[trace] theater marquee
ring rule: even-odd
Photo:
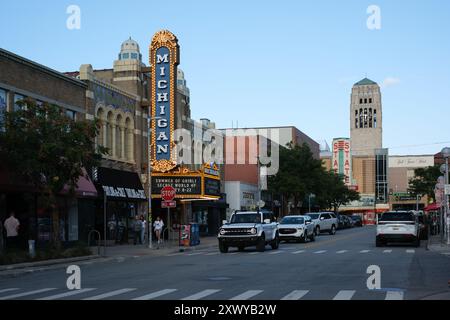
[[[153,130],[151,140],[152,155],[151,164],[154,171],[161,172],[168,172],[176,167],[176,158],[174,150],[175,145],[173,135],[175,125],[176,93],[177,67],[179,63],[179,47],[177,37],[168,30],[163,30],[158,32],[153,36],[150,48],[150,64],[152,67],[151,105],[152,109],[152,126]]]

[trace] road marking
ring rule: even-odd
[[[187,256],[194,256],[204,254],[201,252],[197,252],[193,253],[187,254]]]
[[[207,256],[217,255],[220,253],[218,252],[214,252],[205,254]]]
[[[273,255],[282,253],[282,251],[273,251],[267,254]]]
[[[0,293],[3,293],[12,291],[19,290],[19,288],[7,288],[9,289],[4,289],[0,290]]]
[[[336,252],[338,254],[340,254],[348,252],[348,250],[341,250]]]
[[[385,300],[403,300],[404,296],[404,293],[401,291],[387,291],[386,295]]]
[[[150,300],[161,296],[175,292],[178,289],[166,289],[162,290],[155,292],[142,296],[132,299],[133,300]]]
[[[249,253],[251,255],[255,255],[260,253],[258,252],[253,252]]]
[[[370,250],[361,250],[360,253],[364,253],[362,254],[370,252]]]
[[[263,292],[263,290],[249,290],[245,292],[230,299],[231,300],[247,300]]]
[[[309,292],[309,290],[295,290],[290,293],[282,298],[281,300],[299,300]]]
[[[27,296],[32,295],[49,291],[54,290],[56,290],[56,288],[44,288],[46,289],[35,290],[18,294],[16,294],[8,296],[0,297],[0,300],[5,300],[17,298]]]
[[[389,249],[388,250],[384,250],[383,253],[390,253],[393,251]]]
[[[351,300],[356,291],[352,290],[340,290],[337,295],[332,299],[334,300]]]
[[[136,290],[136,288],[123,288],[125,289],[121,289],[113,291],[98,295],[83,299],[84,300],[100,300],[106,298],[119,295],[125,293]]]
[[[240,253],[238,252],[234,252],[232,253],[228,254],[230,255],[236,255]]]
[[[320,250],[313,253],[317,254],[321,254],[327,252],[327,250]]]
[[[301,250],[297,251],[291,253],[293,254],[297,254],[305,252],[305,250]]]
[[[407,248],[406,253],[415,253],[415,250],[413,249],[408,249]]]
[[[184,253],[182,252],[180,253],[175,253],[169,254],[166,256],[175,256],[184,255]]]
[[[97,290],[94,288],[84,288],[86,289],[73,290],[59,294],[54,295],[41,298],[35,300],[54,300],[66,297],[68,297],[72,296],[86,292],[92,291],[93,290]]]
[[[222,290],[216,289],[206,289],[208,290],[204,290],[192,295],[186,297],[181,299],[182,300],[198,300],[218,292]]]

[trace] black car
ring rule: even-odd
[[[362,225],[363,225],[361,216],[357,215],[352,215],[351,218],[353,221],[353,225],[357,227],[362,227]]]

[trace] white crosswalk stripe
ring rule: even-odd
[[[56,288],[45,288],[43,289],[36,290],[20,293],[16,294],[7,296],[0,297],[0,300],[8,300],[17,298],[24,297],[32,295],[50,291],[52,290],[56,290]]]
[[[283,252],[284,251],[273,251],[268,254],[272,255],[279,254]]]
[[[334,300],[351,300],[356,291],[352,290],[340,290],[337,295],[332,299]]]
[[[179,253],[174,253],[166,255],[171,257],[174,256],[178,256],[183,255],[185,254],[181,252]]]
[[[158,291],[149,294],[132,299],[133,300],[149,300],[157,298],[161,296],[169,294],[174,292],[178,290],[176,289],[166,289]]]
[[[392,253],[392,250],[388,249],[389,250],[384,250],[383,253]]]
[[[204,290],[192,295],[186,297],[180,300],[198,300],[216,293],[222,290],[218,289],[206,289],[208,290]]]
[[[188,256],[194,256],[204,254],[201,252],[196,252],[192,253],[186,255]]]
[[[9,288],[5,289],[1,289],[0,292],[1,293],[3,293],[13,291],[19,290],[19,288]]]
[[[249,253],[249,255],[255,255],[260,253],[258,252],[253,252]]]
[[[327,252],[327,250],[320,250],[313,253],[317,254],[321,254]]]
[[[360,253],[366,253],[370,252],[370,250],[361,250]]]
[[[232,298],[229,300],[247,300],[263,292],[263,290],[249,290]]]
[[[304,250],[299,250],[291,253],[294,254],[298,254],[303,253],[306,251]]]
[[[205,254],[207,256],[217,255],[220,253],[218,252],[214,252]]]
[[[281,300],[299,300],[309,292],[309,290],[295,290],[290,293],[282,298]]]
[[[94,288],[84,288],[86,289],[73,290],[58,294],[45,297],[37,299],[38,300],[55,300],[59,299],[76,295],[94,290],[97,290]]]
[[[98,295],[83,299],[84,300],[99,300],[115,296],[136,290],[136,288],[123,288],[125,289],[121,289],[113,291]]]
[[[404,296],[404,293],[401,291],[387,291],[386,295],[385,300],[403,300]]]
[[[406,253],[415,253],[415,250],[413,249],[408,249],[407,248]]]
[[[340,254],[348,252],[348,250],[341,250],[336,252],[338,254]]]
[[[232,253],[228,254],[230,255],[236,255],[240,253],[238,252],[234,252]]]

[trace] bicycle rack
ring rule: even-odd
[[[91,230],[88,234],[88,247],[90,247],[90,244],[91,234],[94,233],[98,235],[98,239],[97,244],[98,255],[100,255],[100,247],[99,242],[101,241],[101,237],[100,232],[94,229],[95,230]]]

